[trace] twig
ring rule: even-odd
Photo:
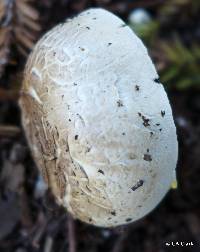
[[[16,126],[6,125],[0,125],[0,137],[14,137],[20,133],[21,132],[20,128]]]
[[[13,9],[14,1],[12,0],[10,1],[5,1],[5,11],[6,9],[5,13],[8,14],[4,17],[6,18],[4,19],[2,24],[1,25],[2,27],[6,27],[10,25],[12,21],[13,15]]]
[[[38,223],[36,227],[35,234],[32,240],[32,245],[33,247],[38,249],[39,247],[40,249],[40,241],[45,232],[47,225],[48,221],[45,217],[43,212],[41,212],[38,217]]]
[[[51,236],[47,236],[46,241],[45,239],[44,252],[51,252],[53,244],[53,240]]]
[[[67,224],[68,232],[68,236],[69,248],[69,252],[76,252],[76,243],[75,228],[75,223],[72,217],[68,214]]]

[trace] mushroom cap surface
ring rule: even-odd
[[[22,111],[22,120],[26,135],[36,163],[56,198],[58,203],[65,207],[76,218],[94,225],[108,227],[115,226],[131,222],[141,218],[154,209],[168,191],[175,176],[178,149],[176,131],[169,102],[165,91],[158,78],[157,72],[142,42],[122,20],[113,14],[102,9],[90,9],[59,25],[43,36],[36,45],[28,60],[25,71],[20,104]]]

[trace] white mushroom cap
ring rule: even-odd
[[[161,200],[169,189],[172,182],[175,178],[175,170],[177,159],[177,142],[176,131],[169,102],[163,87],[159,82],[157,73],[142,42],[122,20],[109,12],[102,9],[90,9],[56,27],[46,34],[36,45],[27,63],[22,91],[21,104],[24,128],[36,162],[60,204],[64,206],[78,219],[99,226],[114,226],[137,220],[152,210]]]

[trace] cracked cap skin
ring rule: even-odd
[[[178,148],[176,130],[169,101],[146,49],[141,41],[134,33],[121,19],[109,12],[102,9],[90,9],[57,26],[43,36],[36,45],[28,60],[25,70],[20,102],[23,126],[35,161],[56,198],[58,203],[63,206],[76,218],[96,226],[111,227],[128,223],[139,219],[154,209],[166,194],[175,178],[175,172]]]

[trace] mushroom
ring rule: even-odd
[[[66,208],[74,217],[97,226],[110,227],[132,222],[141,218],[155,208],[170,188],[171,183],[175,180],[175,170],[177,159],[177,137],[171,109],[167,96],[145,47],[141,41],[127,25],[118,17],[103,9],[90,9],[77,16],[55,27],[40,39],[29,57],[25,70],[20,102],[23,126],[35,161],[48,185],[51,189],[58,203]]]

